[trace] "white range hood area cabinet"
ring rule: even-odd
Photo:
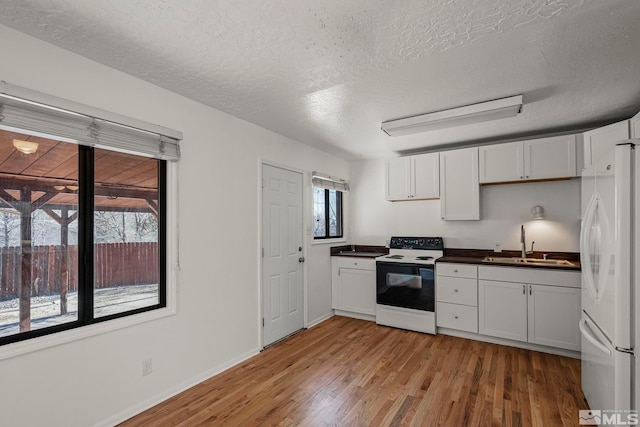
[[[386,162],[386,199],[390,201],[417,200],[426,199],[437,199],[440,195],[439,170],[439,153],[426,154],[395,158],[391,159]]]
[[[576,159],[576,143],[577,135],[564,135],[516,142],[490,145],[479,147],[479,183],[497,183],[551,179],[569,178],[577,176]]]
[[[470,148],[440,152],[440,158],[441,216],[442,220],[480,220],[478,169],[478,147]]]

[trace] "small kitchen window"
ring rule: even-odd
[[[325,175],[321,175],[314,172],[312,177],[313,191],[314,240],[338,238],[343,237],[343,192],[347,192],[349,188],[348,184],[345,180]]]

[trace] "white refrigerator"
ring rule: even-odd
[[[638,394],[635,389],[638,382],[638,373],[635,364],[634,345],[638,337],[635,313],[639,311],[637,286],[640,257],[640,169],[640,139],[620,141],[614,149],[583,171],[581,184],[582,198],[582,219],[580,241],[580,251],[582,267],[582,315],[580,319],[582,364],[582,388],[591,410],[623,410],[638,409]]]

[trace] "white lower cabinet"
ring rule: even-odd
[[[580,351],[580,335],[578,327],[581,307],[580,273],[575,271],[567,272],[556,270],[540,270],[505,267],[488,267],[480,266],[478,273],[478,299],[479,333],[485,335],[576,351]]]
[[[527,342],[527,314],[526,285],[518,283],[478,280],[479,302],[479,333],[486,335]]]
[[[443,328],[447,328],[474,333],[478,332],[477,285],[477,266],[466,264],[441,263],[436,265],[436,326]]]
[[[581,289],[568,287],[538,285],[530,284],[528,298],[528,341],[532,343],[574,350],[580,350],[580,337],[579,328],[575,325],[579,322],[581,307]]]
[[[376,272],[374,259],[368,259],[348,257],[332,257],[332,307],[333,309],[356,314],[375,315],[376,303]]]

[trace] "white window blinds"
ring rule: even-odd
[[[312,174],[312,183],[313,187],[335,190],[343,192],[349,192],[349,184],[346,180],[318,173],[314,171]]]
[[[70,101],[40,93],[6,83],[0,81],[0,127],[18,131],[27,131],[42,136],[63,138],[75,143],[173,161],[179,160],[180,156],[179,142],[183,135],[176,131]]]

